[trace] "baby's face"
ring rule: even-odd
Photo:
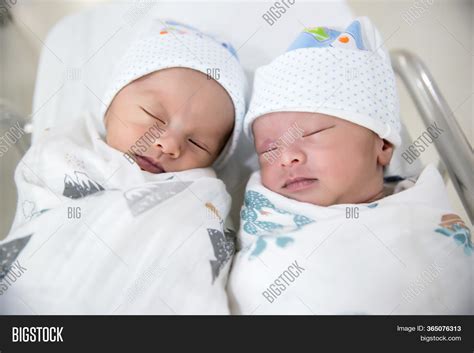
[[[218,156],[231,134],[234,121],[234,110],[232,101],[222,86],[202,73],[197,71],[185,68],[172,68],[154,72],[127,85],[114,98],[105,116],[105,123],[107,131],[106,142],[112,147],[132,156],[142,169],[154,173],[170,172],[210,166]]]
[[[370,130],[345,120],[323,114],[295,112],[278,112],[265,115],[257,119],[253,125],[256,150],[259,156],[262,182],[265,187],[289,198],[322,206],[345,203],[361,203],[370,202],[383,196],[383,166],[388,165],[393,151],[393,146]]]

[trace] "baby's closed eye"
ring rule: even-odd
[[[318,129],[317,129],[308,133],[306,133],[301,137],[306,137],[314,135],[319,133],[330,129],[335,127],[335,125],[332,126]]]
[[[158,115],[153,113],[149,110],[144,108],[145,107],[140,106],[140,109],[145,112],[145,113],[151,117],[160,121],[163,123],[165,123],[162,119],[158,117]]]

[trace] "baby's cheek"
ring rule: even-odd
[[[351,158],[351,152],[341,153],[339,151],[329,150],[319,154],[318,156],[310,161],[310,164],[315,172],[317,178],[320,179],[322,184],[326,186],[328,190],[338,191],[344,189],[354,171],[352,165],[354,161]]]
[[[136,144],[140,136],[134,138],[135,134],[133,131],[124,131],[124,129],[119,127],[116,125],[109,126],[109,128],[107,132],[106,139],[107,144],[116,149],[122,152],[126,152],[130,150],[132,146]]]
[[[321,149],[317,151],[311,151],[307,153],[307,163],[309,167],[313,170],[321,177],[324,175],[333,176],[341,173],[342,172],[341,168],[344,164],[340,157],[338,153],[332,149],[328,148],[329,149]]]
[[[217,157],[210,156],[208,155],[204,155],[206,156],[201,156],[198,158],[194,157],[187,161],[188,167],[184,169],[200,168],[204,168],[211,167],[214,162],[217,158]],[[205,153],[201,153],[199,154],[203,154]]]
[[[260,173],[261,175],[262,184],[267,188],[273,191],[278,191],[279,189],[278,178],[274,170],[268,165],[261,165]]]
[[[107,131],[106,136],[106,143],[110,146],[116,149],[121,150],[122,150],[120,143],[120,135],[116,133],[116,132],[113,128],[109,128]]]

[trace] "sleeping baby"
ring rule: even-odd
[[[246,79],[235,52],[231,45],[191,27],[170,21],[152,20],[148,28],[130,45],[117,65],[105,96],[100,114],[86,113],[74,123],[51,128],[43,134],[20,162],[15,174],[18,191],[18,208],[10,234],[0,244],[0,314],[229,314],[225,287],[234,247],[234,235],[227,223],[231,201],[223,182],[217,179],[213,168],[222,168],[235,148],[245,111]],[[18,266],[28,269],[15,282],[13,273]]]
[[[387,52],[383,49],[380,35],[367,18],[358,18],[343,31],[322,27],[305,29],[286,52],[256,72],[253,95],[244,123],[244,130],[254,141],[259,160],[260,170],[251,176],[246,189],[239,234],[239,251],[235,257],[228,286],[232,313],[239,314],[468,314],[474,312],[472,275],[473,247],[469,229],[451,209],[442,178],[431,164],[415,180],[404,180],[394,185],[384,184],[384,172],[391,160],[394,149],[401,145],[399,107],[394,76]]]

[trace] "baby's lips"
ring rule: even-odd
[[[311,183],[318,180],[319,179],[314,178],[300,177],[296,177],[294,178],[290,178],[286,180],[283,186],[283,188],[291,188],[291,185],[294,185],[298,183],[303,184]]]
[[[136,161],[140,168],[149,172],[154,173],[156,174],[165,172],[164,168],[159,163],[154,161],[150,158],[145,156],[137,155],[135,155]]]

